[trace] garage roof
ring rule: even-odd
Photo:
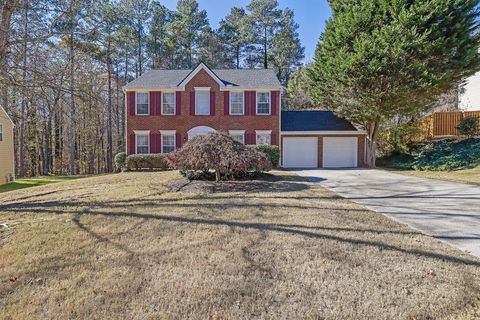
[[[357,131],[357,129],[348,121],[335,115],[332,111],[283,111],[281,121],[281,130],[284,131],[351,131]]]

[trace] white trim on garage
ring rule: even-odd
[[[359,130],[357,131],[293,131],[281,132],[281,135],[285,135],[283,136],[290,135],[320,135],[324,136],[329,135],[364,135],[367,133],[363,130]]]

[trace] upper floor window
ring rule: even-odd
[[[163,132],[161,133],[162,141],[162,153],[169,153],[175,151],[176,147],[176,143],[175,138],[176,137],[175,133],[167,133]]]
[[[270,92],[257,92],[257,110],[256,114],[261,115],[270,115],[271,113],[271,103]]]
[[[147,92],[137,92],[136,97],[136,114],[139,115],[148,115],[149,113],[149,93]]]
[[[162,115],[175,115],[175,93],[171,92],[164,92],[166,93],[162,93]]]
[[[244,113],[244,93],[242,92],[230,92],[230,114],[233,115],[243,115]]]
[[[210,115],[210,92],[209,90],[205,90],[201,89],[203,90],[196,90],[195,93],[195,114],[198,115]]]
[[[147,154],[150,152],[149,139],[149,135],[147,134],[136,134],[136,153],[139,154]]]
[[[0,124],[0,142],[4,141],[3,140],[3,126],[4,125]]]
[[[256,133],[256,144],[259,145],[270,145],[271,143],[271,131],[261,131],[257,130]]]

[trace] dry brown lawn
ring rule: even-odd
[[[179,178],[176,172],[127,173],[89,178],[0,194],[0,223],[7,223],[10,228],[0,227],[0,319],[299,319],[480,319],[480,260],[352,203],[290,173],[275,172],[276,178],[238,191],[236,184],[225,184],[212,193],[184,193],[190,186],[180,186],[180,192],[171,189],[169,180]]]

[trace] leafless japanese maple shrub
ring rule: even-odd
[[[215,173],[215,179],[218,183],[221,179],[229,180],[241,176],[245,176],[251,172],[261,172],[270,171],[272,167],[270,160],[267,155],[257,150],[248,148],[241,143],[234,140],[226,134],[217,132],[204,136],[199,136],[194,138],[189,141],[179,150],[167,156],[167,160],[172,167],[185,173],[198,171],[205,172],[210,172],[212,169]]]

